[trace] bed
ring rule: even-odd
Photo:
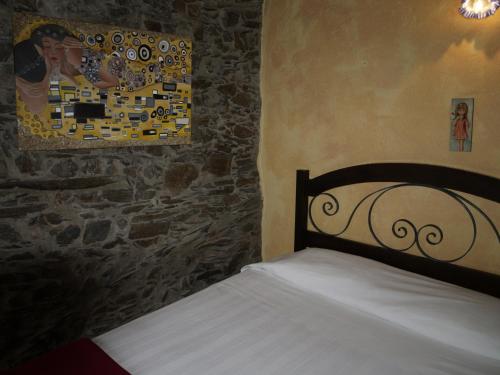
[[[473,251],[480,220],[486,222],[498,245],[500,240],[497,228],[488,214],[470,199],[471,195],[499,203],[500,182],[495,178],[445,167],[411,164],[370,164],[341,169],[310,179],[308,171],[297,171],[295,231],[295,251],[293,255],[244,267],[240,273],[193,295],[92,339],[95,343],[128,372],[139,375],[310,374],[383,375],[428,374],[500,374],[500,276],[458,266],[455,259],[436,260],[426,251],[423,241],[439,244],[441,228],[433,223],[420,228],[405,218],[393,224],[393,234],[398,237],[414,236],[410,244],[421,252],[421,256],[407,254],[406,249],[392,249],[375,233],[376,246],[343,238],[341,233],[328,234],[316,224],[312,208],[319,196],[325,198],[320,211],[333,218],[338,210],[339,202],[329,189],[352,184],[372,182],[389,183],[384,187],[379,187],[358,205],[370,205],[389,190],[412,186],[434,189],[456,201],[472,219],[474,238],[470,249],[466,246],[465,256]]]

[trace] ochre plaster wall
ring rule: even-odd
[[[264,3],[261,84],[262,99],[261,142],[259,163],[264,200],[263,225],[263,258],[268,259],[289,252],[293,249],[294,185],[296,169],[309,169],[313,177],[330,170],[364,163],[398,161],[446,165],[500,177],[500,88],[500,14],[482,21],[464,19],[457,12],[459,1],[420,0],[415,2],[388,0],[383,2],[330,0],[274,0]],[[474,97],[476,105],[474,118],[472,153],[449,152],[449,122],[452,97]],[[490,233],[462,264],[500,274],[500,249],[497,241]],[[452,242],[444,245],[444,255],[455,250],[448,247],[462,244],[471,233],[460,213],[451,213],[445,218],[457,234],[451,235]],[[498,206],[482,205],[496,222],[500,222]],[[441,213],[444,208],[431,203],[426,215]],[[393,200],[399,207],[405,198],[396,195]]]

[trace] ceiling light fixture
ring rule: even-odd
[[[458,11],[466,18],[471,18],[482,19],[493,15],[500,6],[500,0],[462,0],[462,4]]]

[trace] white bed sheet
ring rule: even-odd
[[[94,339],[97,344],[122,366],[135,375],[217,375],[318,374],[359,375],[454,374],[459,375],[500,374],[500,361],[437,341],[359,309],[305,290],[261,270],[250,268],[241,273],[180,301],[131,322]]]
[[[309,248],[288,257],[274,261],[249,265],[243,268],[261,271],[309,293],[314,293],[337,303],[341,303],[399,325],[416,333],[444,343],[500,361],[500,299],[457,286],[403,270],[369,259],[340,252],[316,248]]]

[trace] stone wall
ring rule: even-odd
[[[239,271],[242,265],[260,259],[261,197],[256,163],[258,148],[260,108],[259,87],[261,0],[88,0],[82,1],[38,0],[0,2],[0,165],[0,367],[13,364],[81,336],[94,336],[192,293]],[[193,38],[193,145],[61,151],[21,152],[17,149],[11,20],[13,10],[96,23],[112,24],[185,36]]]

